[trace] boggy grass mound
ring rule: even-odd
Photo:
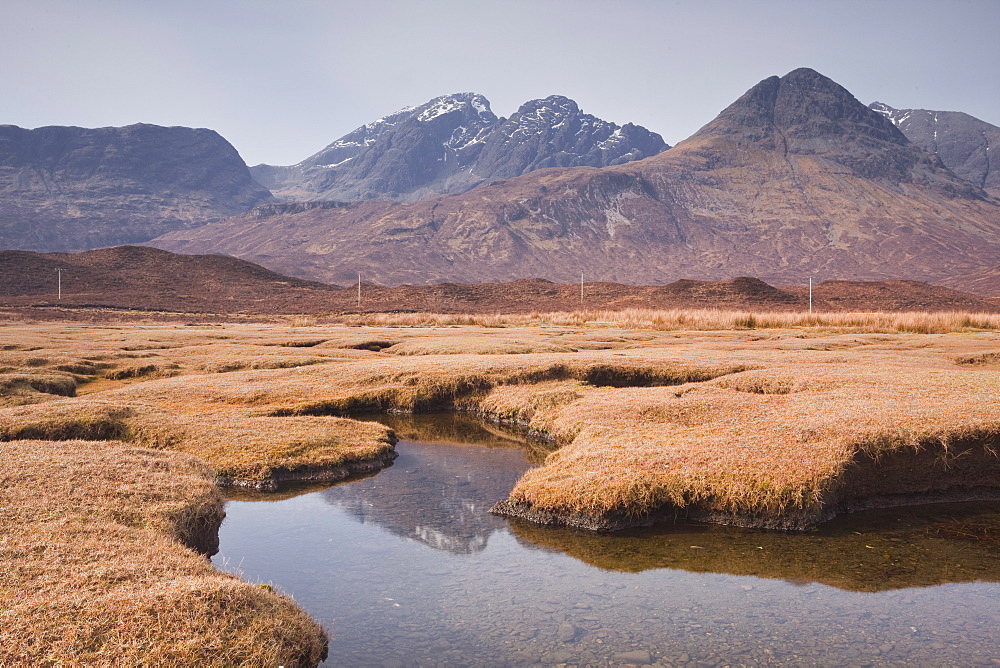
[[[0,373],[0,407],[37,403],[62,396],[75,396],[78,383],[75,377],[66,373],[53,373],[34,371],[30,371],[26,373]]]
[[[387,428],[375,423],[364,423],[333,417],[322,418],[312,417],[278,418],[237,416],[195,416],[176,413],[142,404],[81,399],[71,399],[39,405],[25,406],[0,411],[0,441],[23,439],[63,440],[72,439],[98,440],[116,439],[151,448],[176,450],[200,457],[214,469],[220,483],[271,489],[284,480],[339,480],[353,473],[383,467],[394,456],[392,436]]]
[[[326,635],[287,597],[219,572],[195,549],[214,552],[223,506],[209,468],[188,455],[139,449],[118,442],[76,441],[13,441],[0,444],[3,484],[0,489],[0,659],[4,665],[316,665],[326,653]]]
[[[771,528],[806,528],[845,509],[996,494],[1000,484],[1000,376],[990,374],[859,362],[855,365],[805,364],[774,369],[775,382],[768,384],[759,370],[721,378],[710,383],[669,388],[593,388],[560,408],[537,411],[530,425],[549,430],[565,445],[547,458],[546,465],[528,472],[496,511],[540,522],[569,524],[596,529],[615,529],[677,514],[719,522]],[[494,412],[531,402],[530,396],[488,396],[482,404]]]

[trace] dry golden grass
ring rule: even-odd
[[[0,663],[7,665],[315,665],[324,653],[326,634],[287,597],[216,571],[192,546],[211,549],[222,514],[221,500],[207,467],[187,455],[136,449],[121,443],[93,441],[14,441],[0,444],[4,483],[0,491]]]
[[[465,354],[498,355],[562,352],[571,352],[572,348],[543,341],[527,339],[507,339],[494,336],[466,336],[461,338],[452,336],[427,336],[419,338],[411,338],[386,348],[382,352],[399,355],[448,355]]]
[[[332,417],[298,417],[285,419],[242,416],[203,416],[179,414],[139,403],[113,402],[90,399],[79,399],[19,407],[0,414],[0,441],[24,439],[66,440],[71,439],[118,439],[144,447],[180,451],[196,456],[209,464],[219,477],[248,481],[259,481],[278,475],[288,475],[318,469],[326,469],[385,456],[392,450],[392,443],[387,429],[380,425]]]
[[[517,484],[509,499],[515,510],[616,521],[667,508],[712,519],[778,526],[800,526],[819,519],[837,504],[862,505],[869,496],[946,492],[945,486],[1000,487],[996,445],[1000,436],[1000,373],[995,362],[1000,343],[996,317],[955,314],[862,315],[661,313],[635,312],[479,317],[426,316],[410,315],[368,318],[377,325],[309,324],[232,324],[189,327],[175,324],[95,325],[0,322],[0,405],[0,439],[112,439],[199,456],[220,476],[260,481],[281,472],[333,467],[386,455],[390,447],[385,428],[333,416],[359,411],[421,411],[459,409],[525,425],[551,437],[560,448]],[[155,366],[147,375],[122,370]],[[16,451],[0,468],[18,465]],[[210,590],[194,583],[191,597]]]
[[[641,515],[665,506],[679,509],[694,508],[744,523],[783,526],[782,516],[791,518],[790,527],[822,519],[822,509],[836,504],[847,490],[843,489],[864,454],[878,459],[901,450],[927,450],[940,459],[941,471],[931,466],[910,491],[886,481],[883,489],[865,489],[866,494],[946,491],[944,471],[974,461],[987,481],[968,480],[1000,488],[1000,465],[995,452],[1000,440],[1000,377],[994,374],[969,374],[943,369],[911,369],[900,363],[863,369],[851,364],[797,364],[769,378],[770,371],[750,371],[703,384],[682,386],[668,392],[654,387],[590,391],[554,415],[546,415],[537,423],[567,443],[541,467],[526,474],[511,493],[511,502],[557,513]],[[515,405],[525,405],[531,398],[518,397]]]
[[[823,328],[869,332],[946,333],[975,329],[1000,330],[1000,314],[953,312],[857,313],[752,312],[711,309],[673,309],[667,310],[625,309],[620,311],[582,310],[567,312],[512,314],[488,314],[478,315],[419,313],[358,315],[340,319],[346,324],[378,326],[442,327],[447,326],[515,327],[539,325],[580,326],[597,324],[630,329],[674,330],[705,330]]]

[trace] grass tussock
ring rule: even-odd
[[[1000,352],[993,351],[976,354],[959,356],[955,360],[956,364],[973,366],[978,365],[987,365],[1000,363]]]
[[[160,373],[160,367],[154,364],[132,366],[110,370],[104,374],[104,378],[111,380],[122,380],[146,377]]]
[[[33,392],[68,397],[75,396],[77,387],[77,380],[71,375],[63,373],[1,373],[0,378],[0,397],[27,392]]]
[[[737,375],[671,395],[652,389],[621,389],[614,395],[593,391],[548,420],[554,432],[575,434],[571,442],[549,457],[546,466],[527,473],[511,493],[511,502],[556,513],[595,516],[642,516],[664,506],[768,526],[798,526],[815,522],[841,500],[871,496],[998,486],[1000,462],[996,455],[1000,426],[1000,379],[991,375],[941,377],[941,371],[898,368],[854,370],[828,365],[800,365],[782,372],[772,385],[765,384],[760,372],[752,372],[745,382]],[[897,488],[871,471],[888,469],[890,460],[900,471],[918,470]]]
[[[374,412],[423,412],[458,409],[476,410],[476,403],[496,387],[511,385],[527,385],[572,379],[594,384],[617,386],[675,385],[686,382],[706,380],[738,371],[744,368],[721,363],[696,364],[652,357],[633,356],[633,363],[614,365],[595,363],[592,357],[582,356],[570,359],[553,355],[521,355],[504,357],[497,361],[484,359],[476,354],[424,358],[383,359],[341,365],[328,369],[306,370],[280,379],[275,378],[254,397],[261,404],[286,404],[269,412],[275,416],[304,415],[345,415]],[[315,387],[310,401],[288,404],[302,394],[305,386]]]
[[[574,352],[573,348],[549,342],[534,340],[514,340],[485,336],[447,337],[435,337],[434,336],[409,339],[386,348],[384,352],[400,355],[444,355],[467,354],[490,355],[512,355],[536,353],[557,353]]]
[[[280,474],[335,467],[384,456],[393,448],[390,433],[381,425],[336,418],[318,418],[300,417],[284,419],[246,416],[212,417],[179,414],[143,404],[82,400],[21,407],[0,414],[0,442],[22,439],[65,440],[119,440],[149,448],[173,450],[196,456],[210,465],[219,477],[249,481],[258,481]]]
[[[223,513],[221,499],[207,466],[186,455],[137,449],[117,442],[81,442],[13,441],[0,444],[5,483],[0,491],[0,590],[0,661],[5,665],[316,665],[325,653],[326,637],[322,629],[283,595],[216,571],[197,550],[212,551]]]

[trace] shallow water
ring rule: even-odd
[[[331,633],[329,665],[346,666],[599,665],[653,662],[658,665],[1000,665],[1000,504],[970,504],[912,508],[860,514],[825,525],[820,531],[793,535],[686,524],[604,536],[571,530],[540,527],[490,516],[487,509],[506,494],[539,453],[525,455],[510,436],[455,415],[411,420],[397,418],[392,428],[408,439],[396,445],[400,455],[392,467],[371,477],[319,490],[228,502],[216,564],[251,581],[269,583],[290,594]]]

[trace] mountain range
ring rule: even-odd
[[[300,163],[290,166],[258,165],[250,169],[254,177],[281,200],[333,200],[348,201],[378,199],[413,201],[440,194],[464,192],[482,183],[515,176],[546,167],[608,166],[648,157],[669,148],[660,136],[630,122],[623,127],[582,112],[574,100],[558,95],[527,102],[508,119],[495,117],[486,98],[473,92],[438,97],[421,106],[407,108],[356,129]]]
[[[182,253],[222,253],[244,258],[289,275],[335,284],[366,280],[385,284],[502,281],[534,277],[566,282],[605,281],[663,285],[680,279],[718,280],[748,274],[782,285],[808,279],[913,279],[1000,295],[1000,199],[991,153],[1000,129],[961,113],[895,109],[883,103],[862,104],[840,85],[807,67],[762,80],[691,137],[670,149],[657,134],[631,124],[620,126],[583,113],[575,102],[559,95],[529,102],[505,120],[494,115],[485,97],[472,93],[444,96],[364,125],[296,165],[247,167],[233,147],[212,131],[142,125],[101,129],[0,127],[0,249],[71,250],[150,240],[150,245]]]
[[[911,142],[889,118],[856,100],[846,89],[808,67],[762,80],[690,138],[652,157],[604,168],[547,169],[492,182],[460,195],[439,196],[408,203],[368,202],[270,215],[245,215],[199,228],[166,234],[151,244],[175,252],[222,252],[258,262],[283,273],[334,283],[352,280],[360,272],[371,280],[393,284],[408,283],[504,281],[528,276],[566,282],[580,279],[659,285],[683,278],[712,280],[745,274],[781,284],[802,283],[810,276],[872,280],[906,278],[934,282],[958,277],[1000,265],[1000,202],[981,187],[954,174],[937,155]]]

